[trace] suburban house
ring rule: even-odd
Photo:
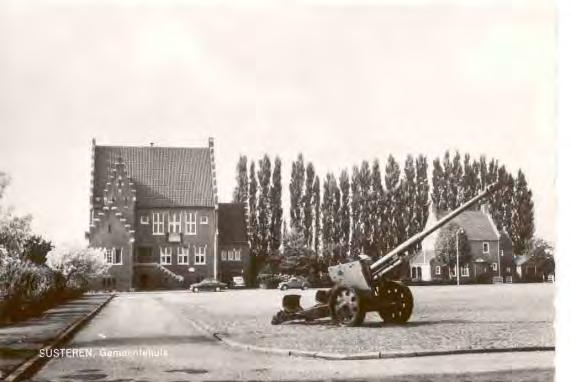
[[[91,247],[101,247],[105,249],[107,262],[111,264],[109,275],[102,280],[100,288],[120,290],[170,289],[185,288],[190,284],[208,277],[220,277],[220,253],[218,247],[218,209],[215,160],[212,137],[206,147],[192,148],[188,147],[128,146],[101,146],[92,141],[91,193],[90,200],[90,228],[86,235]],[[247,257],[243,247],[237,246],[240,258]]]
[[[234,284],[234,277],[243,277],[244,281],[251,281],[249,272],[250,268],[250,249],[247,234],[245,207],[242,203],[220,203],[218,211],[219,217],[218,221],[219,237],[220,263],[220,280],[230,285]]]
[[[495,278],[502,277],[502,281],[511,281],[515,272],[513,258],[512,241],[507,233],[498,231],[487,209],[484,205],[481,210],[471,210],[465,211],[446,224],[457,224],[464,232],[468,240],[470,251],[470,261],[466,264],[460,264],[460,283],[488,282]],[[409,262],[410,279],[414,282],[445,282],[457,278],[455,266],[451,268],[444,262],[440,260],[436,251],[436,244],[439,233],[446,225],[424,239],[421,244],[421,249]],[[425,227],[431,226],[448,213],[447,211],[437,211],[432,208]]]

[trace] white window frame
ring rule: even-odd
[[[206,245],[202,246],[195,247],[194,265],[206,265]]]
[[[160,264],[163,265],[171,265],[172,263],[172,248],[170,247],[160,247]]]
[[[187,247],[177,247],[177,264],[182,265],[189,265],[189,248]]]
[[[201,215],[200,218],[200,223],[201,225],[208,224],[208,216],[204,215]]]
[[[493,264],[492,262],[492,269],[493,271],[497,271],[498,269],[498,265],[495,261]]]
[[[455,266],[450,266],[450,272],[449,272],[451,277],[456,277],[456,266],[454,265]]]
[[[228,251],[228,261],[234,261],[234,251],[235,253],[234,249],[232,249]]]
[[[440,266],[436,266],[435,269],[435,275],[441,275],[441,268]]]
[[[196,235],[197,230],[196,217],[196,212],[192,212],[188,211],[189,212],[185,212],[185,222],[184,233],[188,235]]]
[[[152,219],[153,223],[152,228],[152,234],[155,235],[164,235],[165,233],[165,214],[162,212],[154,212],[152,215]]]
[[[504,251],[502,248],[500,251],[500,256],[503,257],[504,255]]]
[[[168,231],[170,233],[181,233],[182,223],[182,217],[180,212],[177,212],[169,214]]]
[[[241,249],[234,249],[235,253],[234,252],[234,257],[235,261],[241,261]]]
[[[507,273],[511,273],[511,267],[506,267],[506,271]]]
[[[122,265],[122,248],[114,248],[113,259],[113,264],[116,265]],[[116,256],[117,251],[119,251],[119,261],[116,261],[115,254]]]
[[[147,215],[141,215],[140,218],[140,224],[145,225],[149,225],[150,221],[149,216]]]
[[[227,252],[229,251],[225,250],[222,250],[221,253],[221,260],[223,261],[227,261]]]
[[[490,250],[490,243],[486,241],[482,243],[482,253],[485,254],[489,254]]]
[[[469,267],[468,266],[464,266],[462,267],[461,268],[461,277],[469,277],[470,273],[469,271],[470,271]]]
[[[112,264],[113,262],[113,248],[106,248],[105,251],[105,260],[107,264]]]

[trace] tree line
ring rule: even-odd
[[[484,155],[473,159],[467,154],[446,152],[432,161],[432,173],[429,178],[427,157],[407,155],[402,166],[390,154],[383,167],[379,160],[363,161],[349,169],[342,169],[338,176],[331,172],[320,178],[314,165],[300,153],[291,165],[289,188],[289,221],[285,223],[282,204],[282,161],[277,155],[272,161],[266,153],[258,162],[241,155],[238,161],[233,201],[247,205],[248,233],[252,254],[256,260],[253,271],[257,272],[264,261],[272,256],[279,256],[281,246],[289,240],[300,244],[327,264],[353,259],[363,253],[378,259],[400,243],[423,229],[429,214],[430,203],[439,210],[453,210],[493,183],[498,181],[502,187],[487,200],[490,213],[499,231],[505,230],[512,239],[515,253],[522,254],[534,233],[534,208],[532,195],[523,172],[519,169],[515,176],[495,159],[488,160]]]

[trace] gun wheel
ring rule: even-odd
[[[414,303],[412,293],[408,287],[399,282],[391,281],[387,281],[378,291],[378,296],[381,308],[380,308],[379,313],[384,322],[398,324],[403,324],[407,322],[412,314]]]
[[[329,302],[329,307],[331,316],[334,321],[344,326],[359,326],[363,321],[366,313],[363,304],[364,303],[362,298],[356,289],[344,287],[334,287],[330,295]]]

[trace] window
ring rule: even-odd
[[[412,279],[416,279],[417,278],[416,271],[416,267],[412,267],[411,270],[411,277]]]
[[[189,248],[182,247],[178,247],[177,250],[177,264],[184,265],[188,265],[189,263]]]
[[[233,250],[235,251],[234,256],[235,260],[237,261],[241,261],[241,250],[239,249],[237,250]]]
[[[165,233],[164,229],[165,229],[164,225],[165,221],[165,215],[164,213],[155,212],[152,216],[153,224],[152,229],[153,235],[160,235]]]
[[[148,225],[149,223],[149,216],[147,215],[141,215],[140,219],[140,223],[143,225]]]
[[[500,256],[504,257],[502,256],[504,256],[504,251],[502,248],[500,251]]]
[[[172,264],[172,248],[170,247],[161,247],[160,250],[160,264],[164,264],[168,265]]]
[[[506,267],[506,271],[507,273],[511,273],[511,268],[510,267]]]
[[[234,259],[234,251],[233,249],[229,251],[228,252],[228,259],[229,261],[233,261]]]
[[[122,248],[109,248],[105,250],[105,259],[106,263],[114,265],[118,265],[122,264]]]
[[[113,264],[122,264],[122,248],[116,248],[115,247],[114,252]]]
[[[452,277],[456,277],[456,268],[455,266],[451,266],[450,269],[450,276]]]
[[[496,263],[492,263],[492,267],[493,271],[497,271],[498,269],[498,264]]]
[[[194,264],[197,265],[205,265],[206,263],[206,246],[198,246],[197,250],[195,247],[195,255]]]
[[[485,254],[489,253],[489,242],[483,242],[483,253]]]
[[[226,250],[222,250],[221,255],[221,259],[224,261],[228,260],[227,259],[227,252]]]
[[[440,275],[441,273],[441,268],[440,266],[436,266],[435,269],[435,273],[436,275]]]
[[[111,249],[106,249],[105,252],[105,257],[106,263],[111,264],[113,263],[113,250]]]
[[[186,212],[185,215],[185,228],[184,233],[186,234],[195,235],[196,233],[196,213],[192,212]]]
[[[171,213],[169,217],[168,230],[169,233],[180,233],[181,231],[181,213]]]
[[[201,216],[200,219],[200,224],[208,224],[208,216]]]
[[[468,277],[469,275],[469,267],[467,266],[465,266],[461,268],[461,276],[464,277]]]

